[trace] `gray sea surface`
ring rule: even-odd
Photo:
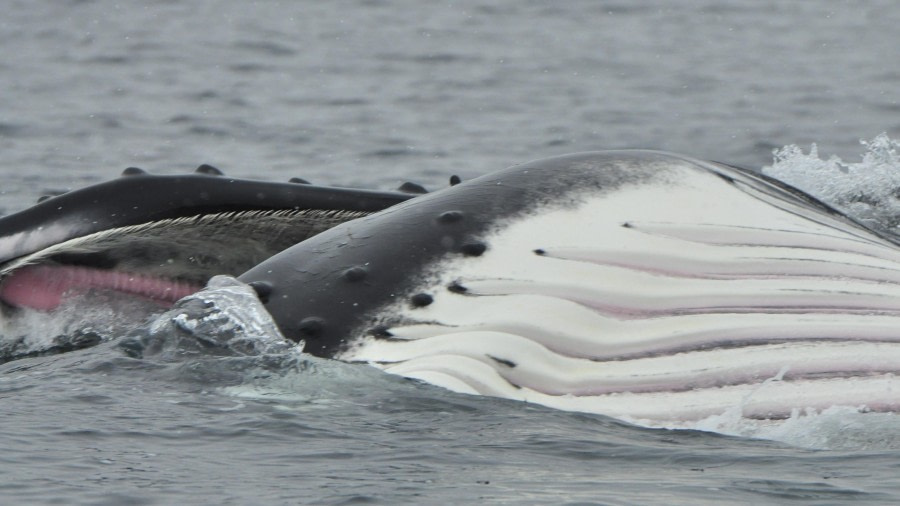
[[[139,2],[7,0],[0,16],[0,214],[23,210],[39,197],[115,177],[128,165],[159,173],[180,173],[207,162],[234,176],[281,180],[299,176],[319,184],[392,189],[408,179],[438,189],[455,173],[465,179],[523,161],[576,151],[632,147],[662,149],[754,168],[772,163],[772,150],[788,144],[817,144],[819,152],[854,161],[865,151],[858,142],[883,133],[900,138],[900,5],[891,0],[830,1],[445,1],[163,1]],[[900,501],[900,422],[890,415],[807,417],[781,432],[756,431],[763,439],[699,431],[646,429],[599,416],[570,413],[504,400],[459,395],[360,366],[325,361],[289,351],[242,355],[179,347],[177,352],[136,358],[127,344],[152,328],[113,331],[98,347],[13,361],[0,366],[0,500],[4,504],[792,504],[888,504]],[[33,317],[32,331],[19,341],[51,339],[70,323]]]

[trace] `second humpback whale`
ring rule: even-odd
[[[892,412],[898,408],[896,371],[900,370],[900,250],[894,239],[869,229],[796,189],[750,171],[667,153],[648,151],[612,151],[575,154],[525,163],[413,199],[389,193],[374,207],[287,239],[297,243],[266,259],[254,259],[239,279],[253,287],[285,337],[303,344],[305,353],[365,364],[461,392],[490,395],[638,420],[700,419],[738,406],[747,417],[774,418],[789,416],[793,410],[843,405]],[[81,259],[97,272],[124,267],[138,272],[147,261],[104,252],[104,230],[95,231],[87,252],[79,251],[79,237],[38,240],[41,234],[29,227],[10,228],[11,216],[0,221],[0,248],[6,252],[0,296],[10,305],[31,299],[7,288],[13,282],[26,292],[31,279],[16,274],[49,263],[61,268]],[[171,216],[117,228],[115,245],[138,241],[143,257],[158,257],[145,231],[167,229]],[[76,246],[74,254],[58,243],[62,239]],[[168,274],[153,268],[148,277]]]
[[[89,289],[109,289],[170,303],[201,288],[211,276],[218,274],[237,275],[279,251],[342,222],[369,214],[411,198],[407,193],[319,187],[300,180],[284,183],[228,178],[212,167],[204,164],[192,175],[156,176],[135,168],[126,169],[120,178],[39,201],[35,206],[0,220],[0,299],[9,304],[48,310],[59,305],[65,292],[76,293]]]

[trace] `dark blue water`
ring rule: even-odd
[[[855,161],[865,150],[858,142],[883,132],[900,138],[900,8],[892,1],[804,2],[595,2],[479,1],[430,3],[407,1],[298,2],[164,1],[130,5],[96,1],[11,1],[0,17],[0,177],[0,210],[7,213],[29,206],[39,195],[112,178],[128,165],[168,174],[211,162],[232,175],[283,180],[297,175],[322,184],[392,188],[408,178],[437,189],[454,173],[466,178],[522,161],[573,151],[627,147],[657,148],[754,167],[770,164],[775,147],[816,142],[820,153]],[[771,430],[727,425],[728,432],[769,438],[730,437],[708,432],[642,429],[597,416],[568,413],[507,401],[457,395],[362,367],[317,360],[287,352],[242,357],[180,348],[171,353],[134,359],[122,345],[129,332],[98,329],[106,343],[78,352],[19,360],[0,366],[0,497],[3,503],[82,504],[510,503],[693,504],[751,503],[886,504],[900,499],[896,481],[900,426],[893,416],[825,414]],[[49,341],[81,314],[49,322],[36,315],[24,340]]]

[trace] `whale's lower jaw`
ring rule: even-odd
[[[477,238],[487,246],[480,255],[445,255],[425,268],[425,275],[378,312],[336,356],[343,360],[368,363],[390,372],[458,391],[521,400],[557,408],[603,414],[631,420],[697,420],[735,410],[750,418],[784,419],[796,410],[846,406],[875,411],[900,411],[900,311],[900,253],[895,245],[852,223],[749,182],[731,180],[672,161],[659,180],[624,186],[611,193],[585,194],[561,207],[550,203],[501,221]]]

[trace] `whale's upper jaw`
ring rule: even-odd
[[[200,288],[212,276],[218,274],[237,275],[279,251],[342,222],[360,217],[410,198],[409,194],[323,187],[306,184],[265,182],[214,176],[207,172],[183,176],[155,176],[131,170],[121,178],[50,198],[24,211],[0,219],[0,280],[7,280],[22,268],[35,265],[78,268],[77,275],[91,279],[111,273],[135,275],[147,280],[161,280]],[[117,286],[121,281],[115,279],[106,282]],[[6,300],[0,287],[0,299]],[[65,271],[55,271],[50,278]]]

